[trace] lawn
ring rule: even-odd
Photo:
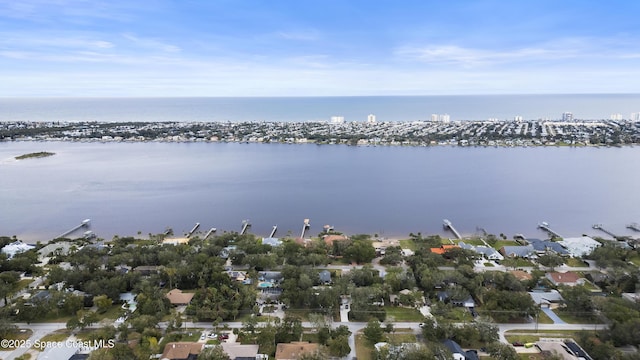
[[[22,330],[17,330],[13,332],[6,337],[7,340],[26,340],[30,338],[32,334],[32,330],[28,330],[20,329]],[[16,347],[0,347],[0,351],[10,351],[15,350]]]
[[[570,267],[588,267],[588,263],[587,265],[582,259],[572,258],[568,258],[567,260],[566,258],[565,264]]]
[[[575,314],[562,311],[555,311],[556,314],[564,321],[570,324],[590,324],[595,323],[599,324],[603,322],[602,321],[596,318],[591,317],[587,316],[588,317],[576,316]]]
[[[69,330],[58,330],[46,335],[41,339],[39,340],[40,346],[38,347],[32,345],[32,349],[39,351],[43,351],[47,348],[42,344],[55,342],[58,343],[64,342],[71,334]]]
[[[33,279],[24,279],[20,280],[14,284],[13,285],[11,291],[8,295],[11,295],[16,293],[27,287],[29,284],[33,282]]]
[[[373,346],[369,344],[363,334],[356,334],[355,337],[356,356],[358,360],[373,360]]]
[[[547,314],[541,311],[540,310],[538,317],[538,323],[541,324],[553,324],[554,322]]]
[[[416,335],[412,333],[404,333],[394,332],[396,333],[388,334],[386,336],[387,338],[389,343],[394,344],[411,343],[415,343],[417,342]]]
[[[387,321],[410,322],[421,322],[424,316],[417,310],[413,308],[395,307],[389,306],[385,306],[386,318]]]
[[[416,243],[413,239],[407,239],[403,240],[400,240],[400,247],[404,249],[407,249],[411,250],[416,251],[417,248]]]
[[[514,240],[497,240],[493,246],[496,250],[498,250],[504,246],[516,246],[521,245]]]

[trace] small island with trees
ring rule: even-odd
[[[18,156],[15,157],[16,160],[20,160],[32,158],[40,158],[47,157],[55,155],[55,153],[42,151],[43,152],[37,152],[29,153]]]

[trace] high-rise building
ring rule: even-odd
[[[610,120],[622,120],[622,114],[618,113],[615,113],[610,115]]]
[[[433,122],[437,122],[439,119],[439,115],[437,114],[431,114],[431,121]]]
[[[636,112],[638,113],[631,113],[630,118],[631,121],[640,121],[640,112]]]
[[[573,113],[569,112],[564,112],[562,115],[562,121],[572,121],[574,120]]]
[[[344,117],[342,116],[331,116],[331,123],[338,124],[344,123]]]
[[[376,121],[376,116],[373,114],[369,114],[367,117],[367,123],[375,123]]]
[[[519,115],[518,115],[514,117],[514,121],[519,122],[523,121],[523,117]]]
[[[445,123],[449,123],[450,121],[450,115],[448,114],[444,114],[440,115],[440,121]]]

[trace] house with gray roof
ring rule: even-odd
[[[322,284],[330,284],[332,281],[331,277],[331,273],[327,270],[323,270],[318,273],[318,275],[319,279]]]
[[[569,255],[569,253],[560,243],[548,240],[532,239],[525,239],[535,250],[538,254],[542,254],[547,252],[552,251],[560,255]]]
[[[273,247],[277,247],[281,245],[282,243],[282,241],[280,239],[276,238],[268,237],[270,238],[262,238],[262,244],[265,245],[269,245]]]
[[[503,256],[508,257],[531,258],[537,257],[535,250],[530,244],[526,246],[503,246],[500,250],[500,252]]]
[[[490,260],[503,260],[504,258],[498,251],[490,247],[484,246],[476,246],[469,244],[467,244],[461,241],[458,244],[461,248],[473,251],[484,257],[485,259]]]
[[[466,353],[458,343],[453,340],[449,339],[448,339],[444,341],[443,340],[443,345],[452,353],[453,357],[454,360],[466,360]]]

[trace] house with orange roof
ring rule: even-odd
[[[171,342],[166,345],[162,354],[161,359],[178,360],[196,360],[198,356],[204,347],[204,343],[186,342]]]
[[[172,305],[185,305],[189,304],[193,297],[194,297],[195,293],[185,293],[178,289],[174,289],[170,291],[165,295]]]
[[[438,254],[442,255],[443,254],[447,251],[454,248],[459,248],[459,246],[454,244],[449,244],[451,245],[442,245],[439,247],[430,249],[432,253]]]

